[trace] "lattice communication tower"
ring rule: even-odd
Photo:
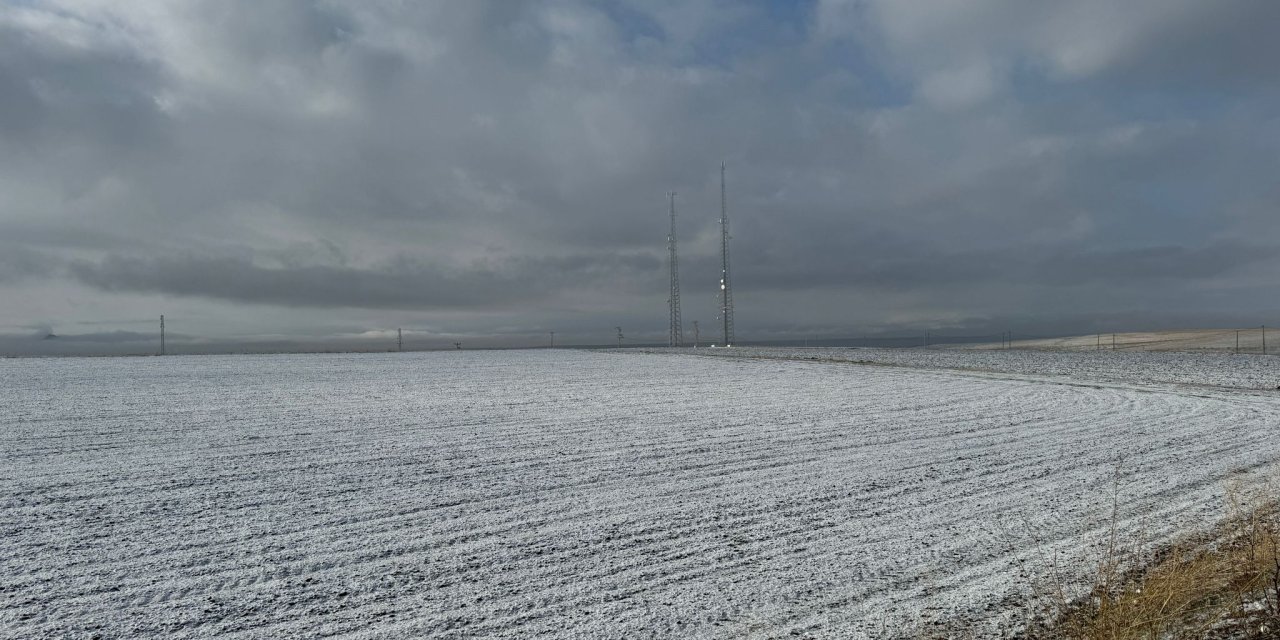
[[[729,222],[727,212],[725,177],[725,165],[722,161],[721,172],[721,217],[720,221],[722,233],[722,274],[720,282],[721,298],[721,318],[723,326],[723,346],[732,346],[734,339],[733,301],[730,274],[729,241],[731,237],[729,231]]]
[[[669,344],[673,347],[682,347],[683,343],[677,249],[676,230],[675,191],[671,191],[669,195],[670,201],[670,232],[668,238],[670,276],[669,311]]]

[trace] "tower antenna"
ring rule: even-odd
[[[720,282],[721,296],[721,315],[723,326],[723,346],[728,347],[733,345],[734,338],[733,304],[730,274],[729,245],[730,236],[726,197],[725,174],[725,165],[722,161],[721,170],[721,217],[720,221],[722,234],[722,274]]]
[[[669,310],[670,314],[669,341],[671,347],[683,347],[682,329],[676,236],[676,221],[675,200],[676,192],[672,191],[669,195],[670,199],[670,221],[671,227],[668,239],[670,275]]]

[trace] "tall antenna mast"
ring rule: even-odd
[[[722,274],[720,282],[721,296],[721,315],[723,326],[723,346],[732,346],[734,339],[733,308],[730,274],[729,245],[730,238],[727,211],[725,177],[725,165],[722,161],[721,172],[721,217],[720,221],[722,233]]]
[[[670,201],[670,219],[671,227],[668,239],[670,274],[670,285],[669,306],[670,316],[669,341],[671,347],[682,347],[683,343],[677,256],[675,199],[676,194],[673,190],[669,193]]]
[[[160,315],[160,336],[161,340],[160,351],[160,355],[166,355],[165,334],[165,324],[164,315]]]

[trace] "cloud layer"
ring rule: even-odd
[[[686,318],[714,324],[719,161],[728,162],[740,333],[744,339],[944,331],[1086,331],[1120,320],[1148,328],[1210,322],[1259,324],[1275,313],[1280,82],[1271,68],[1280,46],[1270,33],[1280,7],[1257,1],[1212,6],[1190,0],[1038,4],[1004,0],[951,1],[876,0],[779,3],[673,2],[302,2],[35,0],[0,5],[0,295],[0,333],[70,332],[106,318],[137,323],[119,330],[147,333],[151,318],[165,312],[189,335],[224,341],[323,339],[403,326],[443,341],[467,335],[516,346],[555,330],[584,342],[604,342],[618,324],[639,340],[665,336],[665,192],[678,191]]]

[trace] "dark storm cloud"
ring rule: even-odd
[[[151,342],[156,339],[155,334],[129,331],[114,331],[108,332],[73,334],[58,334],[54,339],[65,342],[84,342],[108,344],[133,343]],[[180,339],[186,336],[175,335],[171,337]]]
[[[155,63],[140,58],[140,53],[116,46],[87,49],[45,39],[8,25],[0,25],[0,112],[0,138],[13,153],[40,156],[62,155],[64,161],[89,160],[100,163],[110,157],[119,160],[132,155],[131,151],[162,146],[165,125],[153,97],[162,72]],[[5,166],[21,166],[23,157],[9,157]],[[55,143],[59,148],[46,148]],[[44,176],[54,180],[60,176]]]
[[[19,245],[0,242],[0,283],[22,279],[48,277],[54,275],[58,267],[57,261],[41,253],[29,250]]]
[[[439,331],[537,332],[552,326],[608,329],[620,323],[660,336],[665,312],[665,191],[677,190],[687,317],[714,318],[718,164],[726,159],[742,332],[868,331],[885,326],[974,325],[1018,315],[1027,324],[1139,313],[1187,318],[1209,303],[1249,318],[1273,310],[1271,240],[1280,230],[1274,210],[1280,125],[1274,3],[1156,0],[1029,3],[1019,1],[821,0],[814,2],[365,2],[289,0],[284,2],[41,0],[0,5],[0,296],[23,301],[3,307],[0,326],[132,316],[140,306],[199,305],[199,317],[234,319],[206,331],[272,332],[293,324],[281,313],[297,307],[326,308],[342,327],[387,324],[392,310]]]
[[[433,266],[404,259],[371,269],[318,265],[264,267],[239,257],[168,257],[147,259],[112,256],[96,263],[76,262],[69,266],[71,274],[85,284],[104,291],[148,292],[219,299],[233,302],[305,307],[351,307],[401,309],[469,309],[508,308],[547,299],[562,287],[590,288],[605,279],[613,283],[634,279],[631,273],[653,273],[660,267],[657,259],[642,255],[582,256],[578,255],[462,268]]]
[[[803,255],[762,265],[749,262],[737,273],[758,289],[839,288],[851,287],[902,291],[937,286],[954,286],[977,282],[1012,283],[1041,286],[1072,286],[1104,284],[1115,286],[1149,286],[1166,280],[1185,284],[1230,275],[1257,264],[1276,261],[1280,247],[1230,243],[1195,248],[1168,246],[1102,251],[1086,251],[1056,247],[1028,247],[904,256],[876,245],[849,246],[826,253],[822,259],[803,260]],[[715,266],[708,260],[699,265],[705,271]]]

